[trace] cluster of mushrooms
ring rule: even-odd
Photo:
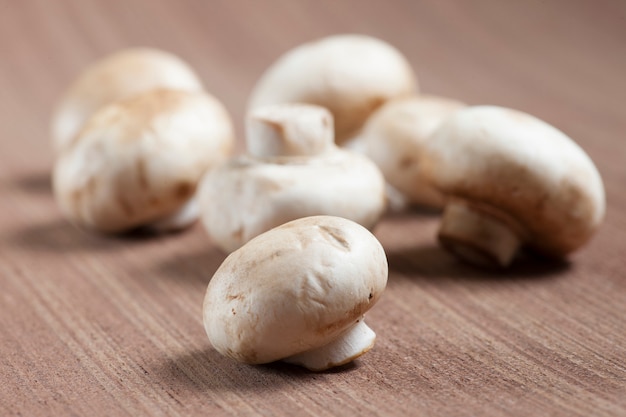
[[[586,153],[561,131],[526,113],[495,106],[468,106],[456,100],[418,94],[416,74],[401,53],[381,40],[359,35],[337,35],[302,45],[281,56],[261,77],[250,96],[246,128],[247,153],[233,157],[234,129],[229,115],[221,103],[205,91],[200,80],[190,67],[174,55],[153,49],[130,49],[107,57],[86,70],[67,91],[53,116],[52,135],[56,158],[53,176],[54,195],[64,216],[79,227],[106,233],[122,233],[143,227],[160,232],[184,229],[200,217],[210,237],[228,256],[210,281],[203,305],[204,327],[216,351],[242,362],[256,364],[282,360],[318,371],[347,363],[372,348],[376,336],[362,318],[378,300],[386,285],[388,270],[384,249],[370,231],[390,206],[397,210],[418,204],[443,211],[438,237],[444,248],[465,261],[487,267],[507,267],[523,247],[551,257],[563,257],[583,245],[599,226],[605,211],[604,189],[599,173]]]

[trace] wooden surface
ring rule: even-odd
[[[0,0],[0,415],[42,416],[47,415],[341,415],[544,415],[583,416],[626,415],[626,52],[626,3],[622,1],[336,1],[104,1]],[[365,33],[385,39],[404,52],[419,74],[422,91],[455,97],[472,104],[499,104],[527,111],[559,127],[580,143],[595,161],[606,183],[608,211],[603,227],[592,242],[563,265],[526,260],[505,273],[484,273],[458,263],[434,245],[438,216],[416,213],[385,219],[375,232],[387,250],[391,269],[387,291],[367,319],[379,336],[375,348],[355,363],[335,371],[316,374],[282,364],[251,366],[237,364],[212,351],[201,324],[201,305],[205,288],[224,255],[214,248],[199,225],[184,233],[163,237],[110,238],[82,233],[63,221],[50,193],[49,176],[52,160],[47,128],[52,105],[67,85],[87,63],[120,48],[138,45],[156,46],[176,53],[192,64],[215,95],[229,108],[241,134],[245,100],[256,78],[280,53],[304,41],[343,31]]]

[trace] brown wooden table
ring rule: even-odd
[[[482,415],[626,415],[626,87],[626,3],[622,1],[324,1],[220,1],[110,0],[104,1],[0,0],[0,415],[253,415]],[[51,108],[63,90],[84,66],[106,54],[127,46],[146,45],[172,51],[192,63],[212,93],[222,100],[234,116],[240,138],[246,97],[259,74],[282,52],[302,42],[333,33],[361,32],[382,38],[398,47],[416,68],[423,91],[454,97],[472,104],[498,104],[527,111],[559,127],[577,141],[595,161],[605,181],[609,209],[603,226],[591,243],[562,264],[523,261],[504,273],[485,273],[457,262],[435,245],[436,215],[416,213],[386,218],[375,231],[387,250],[390,266],[389,289],[367,318],[379,337],[374,349],[355,363],[335,371],[315,374],[284,364],[250,366],[238,364],[217,354],[210,346],[201,323],[201,304],[207,283],[224,257],[210,242],[200,224],[181,234],[152,238],[114,238],[82,233],[62,219],[50,192],[51,153],[48,130]]]

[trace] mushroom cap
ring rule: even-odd
[[[93,113],[103,106],[139,93],[158,88],[200,92],[203,88],[201,82],[195,73],[184,61],[172,54],[155,49],[145,48],[133,48],[121,51],[108,56],[93,64],[84,71],[67,90],[58,105],[52,119],[51,130],[54,149],[58,153],[68,145]]]
[[[563,256],[584,244],[600,224],[605,212],[605,198],[602,180],[592,161],[578,145],[562,132],[533,116],[514,110],[492,106],[476,106],[460,110],[445,121],[424,146],[424,157],[421,167],[423,176],[450,199],[458,199],[493,215],[511,227],[525,243],[548,255]]]
[[[361,35],[335,35],[299,46],[286,53],[267,69],[255,86],[249,101],[249,109],[254,109],[265,105],[292,102],[300,102],[320,105],[329,109],[335,120],[335,141],[342,143],[358,131],[372,112],[389,99],[414,93],[417,87],[416,77],[410,65],[404,56],[392,46],[378,39]]]
[[[386,285],[388,270],[385,253],[380,243],[368,230],[350,220],[328,216],[315,216],[292,221],[260,235],[227,257],[209,283],[203,305],[204,326],[210,341],[217,351],[238,361],[255,364],[271,362],[326,345],[359,320],[378,300]]]
[[[364,143],[365,152],[380,168],[389,184],[406,196],[411,203],[440,208],[443,204],[443,197],[439,191],[429,185],[421,176],[419,168],[422,157],[422,151],[423,145],[446,118],[459,109],[464,108],[465,104],[455,100],[435,96],[421,95],[390,100],[386,103],[369,118],[359,137]]]
[[[203,223],[215,243],[227,252],[233,251],[255,236],[288,221],[303,217],[323,214],[344,217],[371,229],[375,225],[385,208],[384,178],[375,164],[363,156],[335,148],[332,152],[305,158],[264,160],[243,156],[237,157],[207,173],[200,186],[199,197]]]
[[[224,160],[231,152],[234,143],[233,130],[228,113],[216,99],[207,94],[168,90],[153,90],[103,107],[90,118],[73,143],[58,157],[53,174],[53,184],[56,199],[64,215],[76,225],[105,232],[120,232],[139,227],[170,216],[183,207],[194,194],[198,181],[207,169]]]

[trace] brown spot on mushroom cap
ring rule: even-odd
[[[180,199],[184,199],[188,197],[193,193],[194,187],[191,183],[187,182],[179,182],[175,187],[175,191],[174,193],[176,197]]]
[[[398,162],[398,167],[403,170],[407,170],[408,169],[417,163],[417,160],[413,157],[406,155],[405,154]]]
[[[117,194],[116,199],[117,204],[121,207],[123,211],[128,217],[132,217],[134,215],[134,211],[132,207],[128,201],[126,197],[121,194]]]
[[[261,178],[258,182],[259,191],[265,193],[272,193],[280,191],[292,185],[293,185],[293,181],[286,180],[282,182],[272,178]]]
[[[369,310],[371,297],[370,299],[369,294],[367,299],[354,305],[349,311],[346,311],[344,316],[333,322],[321,327],[317,328],[315,331],[321,335],[325,335],[335,333],[339,330],[347,327],[351,324],[357,322],[359,318],[363,316],[363,313]]]
[[[277,132],[279,136],[285,136],[283,124],[273,120],[269,118],[267,118],[263,120],[265,124],[273,129]]]
[[[175,90],[161,89],[155,89],[146,94],[140,94],[121,101],[110,106],[110,113],[109,120],[105,122],[111,125],[116,125],[118,129],[122,129],[125,133],[116,137],[120,143],[142,141],[145,133],[150,131],[154,132],[159,129],[155,124],[161,115],[179,111],[194,95]],[[85,126],[89,127],[89,123]]]
[[[138,158],[136,162],[136,167],[137,175],[139,186],[143,189],[148,189],[149,187],[148,179],[147,178],[145,162],[143,158]]]
[[[350,251],[350,243],[343,234],[341,230],[335,227],[324,225],[319,225],[319,230],[323,232],[322,236],[334,245],[343,250]]]
[[[240,226],[240,227],[233,231],[232,236],[235,240],[239,241],[242,240],[243,235],[244,231],[243,226]]]
[[[240,293],[238,294],[232,295],[228,295],[227,294],[226,299],[230,301],[235,300],[244,300],[245,298],[246,297],[242,294]]]

